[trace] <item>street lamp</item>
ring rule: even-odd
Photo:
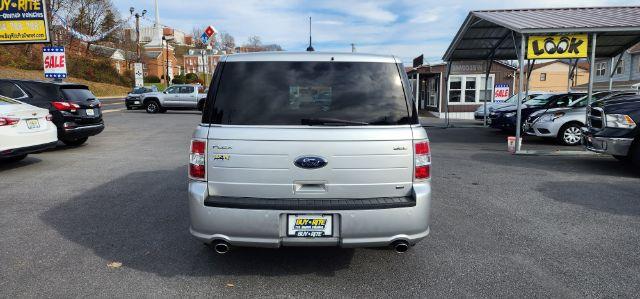
[[[140,39],[140,34],[139,21],[140,17],[144,17],[148,11],[146,10],[147,9],[143,10],[141,14],[137,13],[136,12],[134,16],[136,19],[136,46],[137,62],[141,62]],[[135,7],[130,7],[129,11],[131,15],[133,15],[135,11]]]

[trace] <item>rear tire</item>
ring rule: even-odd
[[[88,137],[82,137],[84,138],[70,139],[62,139],[61,141],[68,146],[79,146],[85,143],[88,139]]]
[[[15,156],[7,158],[0,159],[0,162],[11,163],[15,163],[20,161],[26,158],[27,156],[27,154],[22,154],[24,155]]]
[[[145,108],[147,113],[154,114],[161,112],[162,112],[162,108],[159,103],[159,102],[155,100],[151,100],[146,103]]]
[[[614,158],[622,162],[628,162],[630,161],[630,157],[628,156],[622,156],[616,155],[612,155]]]
[[[568,146],[575,146],[581,143],[582,134],[581,129],[581,125],[577,123],[569,123],[562,126],[558,133],[557,140],[560,144]]]
[[[629,160],[632,162],[636,169],[636,171],[640,173],[640,139],[639,141],[637,137],[636,140],[633,145],[629,152],[630,158],[629,156]]]
[[[199,111],[203,111],[205,102],[204,100],[205,99],[201,100],[198,102],[197,109]]]

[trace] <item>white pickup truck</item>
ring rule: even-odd
[[[206,93],[201,93],[202,85],[173,85],[162,91],[143,94],[141,98],[142,105],[148,113],[163,113],[169,110],[175,110],[196,109],[202,111],[207,96]]]

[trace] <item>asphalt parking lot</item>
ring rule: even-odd
[[[512,156],[506,152],[506,136],[484,128],[427,129],[432,142],[433,160],[433,219],[430,236],[402,256],[390,250],[320,248],[238,249],[221,256],[189,236],[188,225],[186,163],[190,135],[201,116],[195,112],[169,112],[165,114],[149,115],[142,111],[127,111],[116,101],[105,101],[106,130],[79,148],[64,147],[31,156],[22,162],[0,167],[0,297],[66,296],[274,296],[307,296],[385,297],[389,296],[482,297],[636,297],[640,287],[640,176],[610,157]],[[548,142],[532,139],[526,146],[545,148],[554,146]],[[110,262],[122,263],[122,267],[107,267]]]

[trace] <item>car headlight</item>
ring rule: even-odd
[[[516,112],[510,112],[505,114],[504,113],[504,117],[509,118],[514,116],[518,113]]]
[[[636,123],[634,121],[630,116],[623,114],[607,114],[606,117],[606,127],[617,128],[632,129],[636,127]]]

